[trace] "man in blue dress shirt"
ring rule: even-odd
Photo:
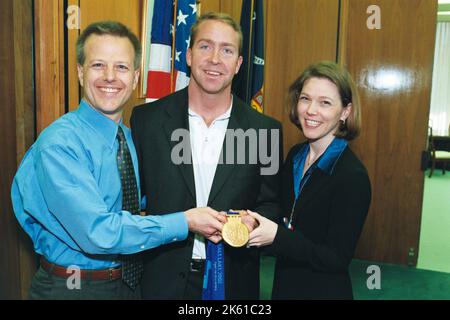
[[[12,202],[17,219],[33,241],[35,251],[41,256],[41,265],[32,282],[30,293],[31,299],[135,299],[140,297],[139,286],[133,289],[123,283],[121,265],[122,255],[132,255],[154,247],[186,239],[189,230],[203,235],[215,242],[220,240],[219,232],[225,219],[221,214],[210,208],[192,209],[188,211],[156,216],[143,216],[130,213],[122,209],[122,185],[116,156],[119,148],[118,131],[123,132],[135,172],[136,185],[139,186],[138,166],[135,148],[129,130],[122,122],[122,111],[138,81],[141,50],[138,38],[123,25],[115,22],[99,22],[88,26],[77,41],[77,59],[79,80],[84,92],[84,97],[77,110],[64,115],[44,130],[25,156],[14,179],[12,187]],[[140,205],[145,205],[145,198]]]

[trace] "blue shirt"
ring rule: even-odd
[[[116,137],[119,124],[124,132],[134,165],[138,187],[139,183],[138,166],[136,152],[129,130],[122,123],[117,124],[93,108],[83,99],[77,110],[64,115],[43,131],[37,140],[25,155],[13,181],[11,194],[14,212],[20,224],[32,239],[35,251],[52,262],[63,266],[76,265],[82,269],[103,269],[119,265],[117,254],[131,254],[186,238],[188,233],[187,220],[182,212],[158,216],[146,216],[134,215],[122,210],[122,197],[120,177],[117,167],[116,156],[119,145]]]
[[[335,166],[343,151],[344,151],[348,144],[346,140],[341,138],[334,138],[323,154],[320,156],[319,160],[314,162],[312,166],[305,173],[303,177],[302,177],[305,161],[309,151],[310,147],[309,143],[305,144],[298,152],[294,157],[293,162],[293,169],[294,187],[295,199],[297,200],[301,192],[302,188],[314,170],[318,168],[326,174],[331,175]]]
[[[342,153],[347,148],[347,141],[340,138],[334,138],[333,140],[319,159],[310,166],[303,176],[302,176],[306,159],[310,148],[309,143],[305,144],[295,155],[293,159],[293,184],[295,199],[289,216],[283,218],[284,225],[290,230],[294,230],[293,217],[294,209],[304,186],[314,171],[318,169],[329,175],[331,175],[336,164]]]

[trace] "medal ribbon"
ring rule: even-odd
[[[224,254],[224,246],[222,242],[215,244],[207,239],[206,257],[206,261],[204,278],[202,296],[202,300],[225,300],[225,277]],[[228,214],[239,214],[238,212],[228,211]]]

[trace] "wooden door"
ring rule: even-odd
[[[368,169],[372,185],[372,204],[357,251],[357,258],[403,264],[416,265],[423,196],[424,175],[421,169],[421,152],[425,150],[431,87],[436,23],[437,1],[431,0],[342,0],[341,29],[345,30],[340,40],[340,62],[348,67],[357,84],[361,95],[363,123],[362,135],[353,143],[352,147]],[[375,12],[370,10],[371,5],[377,5],[381,19],[381,29],[369,29],[367,22]]]

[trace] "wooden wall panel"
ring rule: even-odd
[[[335,60],[338,28],[338,22],[339,0],[292,0],[290,1],[267,1],[266,28],[265,94],[264,112],[282,122],[284,133],[284,150],[286,154],[290,148],[301,140],[302,136],[298,129],[289,121],[289,113],[286,99],[289,86],[309,64],[324,60]]]
[[[240,21],[241,12],[242,4],[242,0],[201,0],[197,2],[200,3],[201,13],[205,13],[209,11],[223,12],[227,13],[231,16],[238,22]]]
[[[33,45],[33,23],[32,0],[24,0],[20,1],[14,1],[14,38],[15,94],[16,136],[16,151],[17,166],[19,165],[25,153],[35,140],[35,113],[33,79],[34,74],[33,67],[32,47]],[[16,221],[14,226],[18,231],[19,256],[20,274],[20,297],[25,299],[28,295],[28,290],[33,276],[37,269],[37,261],[32,242],[28,235],[21,229]]]
[[[348,16],[341,17],[348,25],[346,38],[341,40],[345,47],[342,63],[347,65],[360,90],[363,110],[363,130],[361,136],[351,145],[368,168],[373,188],[373,196],[371,208],[357,252],[357,256],[362,259],[416,265],[421,215],[424,175],[420,168],[421,151],[425,149],[430,98],[437,8],[436,1],[422,0],[344,0]],[[365,24],[369,15],[365,12],[370,5],[378,5],[381,10],[381,30],[369,30]],[[415,255],[407,257],[411,247]]]
[[[36,78],[36,90],[37,132],[41,131],[65,112],[65,99],[64,46],[64,11],[63,0],[34,0],[35,14],[35,56]]]
[[[68,111],[72,111],[78,107],[80,99],[80,88],[78,78],[76,63],[76,50],[75,48],[76,42],[80,33],[80,29],[74,28],[76,29],[67,29],[67,43],[68,43],[66,55],[67,57],[67,69],[66,71],[68,84],[67,82],[68,89],[67,98]],[[80,8],[80,0],[68,0],[68,6],[76,6]],[[75,14],[71,10],[70,14]],[[82,22],[79,20],[80,24]]]
[[[10,196],[10,187],[19,162],[22,158],[25,151],[34,140],[34,105],[33,86],[32,41],[33,29],[32,20],[32,0],[15,1],[11,0],[0,1],[0,61],[3,66],[0,71],[0,99],[2,103],[2,113],[0,128],[0,144],[2,148],[0,155],[0,240],[0,299],[18,299],[26,297],[31,279],[36,270],[35,255],[29,238],[20,227],[13,214]]]
[[[220,11],[221,9],[221,0],[202,0],[198,1],[199,4],[200,14],[211,11]]]
[[[16,166],[16,143],[15,98],[14,93],[15,89],[14,74],[14,64],[10,62],[14,60],[14,46],[12,45],[14,41],[13,27],[13,1],[0,1],[0,60],[2,67],[0,70],[0,98],[2,102],[2,113],[0,129],[0,144],[2,148],[0,155],[0,252],[1,257],[0,262],[0,299],[18,299],[20,295],[19,250],[19,245],[17,239],[17,229],[12,211],[10,196],[10,187]]]
[[[235,19],[235,21],[240,22],[242,4],[242,0],[231,0],[233,1],[227,0],[221,0],[220,5],[220,11],[223,12],[227,13]]]
[[[17,163],[19,163],[29,147],[34,142],[35,134],[35,120],[34,99],[33,78],[34,76],[32,50],[33,46],[32,37],[33,32],[32,7],[32,0],[24,0],[20,1],[14,1],[14,31],[14,54],[15,78],[15,109],[17,129],[16,141],[17,147]]]
[[[120,0],[79,0],[81,12],[81,29],[83,29],[92,22],[103,20],[113,20],[118,21],[126,25],[139,36],[141,32],[140,27],[141,18],[140,14],[142,11],[142,1],[138,0],[130,0],[126,1]]]

